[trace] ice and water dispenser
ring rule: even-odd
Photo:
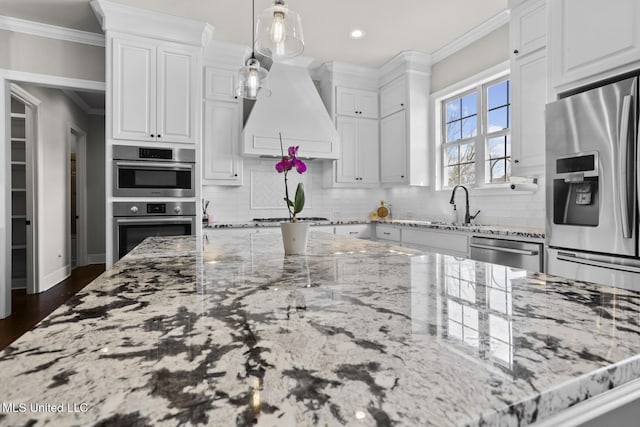
[[[555,175],[553,183],[554,223],[557,224],[587,226],[598,226],[599,214],[599,189],[598,152],[592,152],[564,156],[556,159],[555,169]]]

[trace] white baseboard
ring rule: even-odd
[[[40,293],[46,291],[65,279],[70,276],[71,272],[71,267],[69,263],[61,268],[44,276],[40,283],[38,291]]]
[[[101,264],[105,263],[105,261],[106,257],[104,253],[101,253],[97,254],[88,254],[87,257],[87,263],[90,264]]]

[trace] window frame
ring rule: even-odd
[[[435,191],[450,191],[453,187],[447,187],[444,178],[446,137],[444,125],[446,120],[446,104],[442,101],[450,101],[478,90],[484,93],[484,88],[499,83],[504,80],[512,80],[509,61],[505,61],[490,68],[435,92],[430,95],[432,112],[431,117],[433,142],[432,149],[435,156],[435,168],[431,175],[435,180]],[[475,174],[476,182],[472,184],[462,184],[470,189],[479,190],[492,190],[490,194],[508,187],[508,182],[490,183],[485,182],[486,177],[485,168],[487,161],[485,154],[487,143],[484,139],[488,115],[484,110],[486,106],[486,95],[482,93],[478,98],[480,104],[478,112],[482,108],[482,115],[479,120],[483,132],[478,131],[476,137],[468,138],[467,142],[475,140],[476,149]],[[513,111],[511,113],[508,131],[504,129],[499,132],[506,132],[510,135],[513,124]],[[511,96],[513,98],[513,91],[512,82],[510,82]],[[498,132],[489,134],[495,137]],[[455,142],[460,144],[461,140]]]

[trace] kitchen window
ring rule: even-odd
[[[477,186],[507,182],[511,173],[511,149],[510,138],[511,116],[511,90],[508,76],[504,76],[444,99],[441,103],[441,142],[440,181],[442,188],[451,188],[458,184]]]

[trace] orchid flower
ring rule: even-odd
[[[290,146],[287,151],[287,155],[284,154],[281,133],[280,135],[280,141],[282,158],[275,166],[276,171],[279,173],[284,173],[285,189],[285,200],[289,212],[290,222],[297,222],[296,215],[303,210],[305,201],[304,188],[302,183],[299,183],[296,190],[294,201],[291,201],[289,197],[287,173],[294,167],[299,174],[306,172],[307,168],[306,164],[301,160],[297,158],[299,146]]]

